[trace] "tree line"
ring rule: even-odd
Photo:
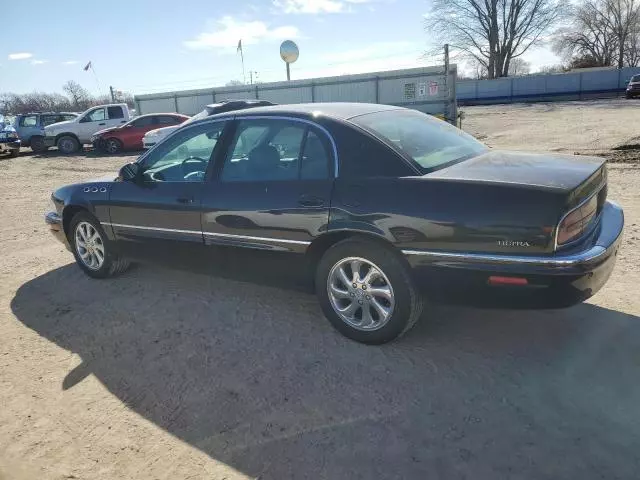
[[[0,113],[5,115],[10,114],[14,115],[33,112],[46,111],[60,112],[64,111],[73,112],[80,112],[97,105],[112,103],[111,97],[107,95],[93,95],[78,83],[74,81],[68,81],[61,87],[66,95],[59,93],[34,92],[25,94],[7,93],[0,93]],[[120,103],[127,103],[130,108],[134,108],[133,96],[127,92],[115,99]]]
[[[425,16],[425,29],[436,42],[449,44],[459,57],[470,65],[476,76],[491,79],[517,74],[527,69],[521,58],[532,48],[541,45],[550,45],[563,59],[564,65],[551,67],[553,71],[577,68],[614,66],[618,68],[640,65],[640,0],[584,0],[580,3],[573,3],[561,0],[433,0],[431,9]]]

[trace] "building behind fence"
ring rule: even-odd
[[[224,100],[255,98],[281,104],[327,102],[360,102],[388,104],[409,107],[453,121],[456,117],[456,65],[450,65],[448,75],[444,74],[444,67],[439,66],[354,75],[350,75],[302,80],[193,90],[141,95],[134,96],[138,114],[165,112],[174,112],[192,115],[202,110],[206,105]]]
[[[619,95],[624,93],[625,88],[632,75],[640,74],[640,67],[628,67],[621,69],[610,69],[588,70],[554,74],[529,75],[518,77],[511,77],[489,80],[480,80],[458,81],[456,87],[458,103],[462,105],[507,103],[516,102],[577,100]]]

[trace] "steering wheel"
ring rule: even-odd
[[[199,157],[193,156],[189,156],[181,163],[181,167],[184,179],[188,180],[196,178],[200,179],[204,178],[205,172],[208,164],[208,160],[205,160]],[[203,166],[202,170],[191,171],[187,171],[186,166],[189,163],[199,163]]]

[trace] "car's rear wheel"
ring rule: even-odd
[[[415,286],[408,266],[398,254],[389,248],[364,239],[348,239],[336,244],[327,251],[319,262],[316,273],[316,292],[325,315],[336,329],[346,336],[359,342],[370,344],[379,344],[388,342],[402,335],[414,325],[420,316],[423,306],[423,299]]]
[[[107,153],[111,154],[115,154],[119,152],[122,148],[122,144],[118,139],[112,138],[108,138],[104,143],[104,149]]]
[[[44,138],[40,136],[35,136],[30,138],[30,146],[33,152],[37,153],[41,153],[47,151],[48,148],[46,146],[44,142]]]
[[[80,148],[80,144],[78,140],[74,137],[69,135],[65,135],[60,137],[57,141],[57,146],[60,152],[66,155],[72,154],[77,152]]]
[[[129,262],[121,258],[113,251],[113,247],[100,224],[94,217],[87,212],[79,212],[72,218],[68,237],[78,266],[89,276],[95,278],[104,278],[124,272],[129,267]]]

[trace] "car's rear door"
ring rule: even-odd
[[[110,194],[110,216],[112,232],[120,248],[129,256],[144,258],[160,254],[164,255],[180,248],[203,243],[201,224],[201,203],[203,192],[209,188],[207,172],[212,167],[212,160],[217,150],[218,140],[222,134],[226,122],[218,122],[195,125],[181,132],[151,151],[140,159],[143,175],[138,181],[114,182]]]
[[[227,151],[216,170],[216,181],[207,187],[203,194],[203,228],[204,240],[207,245],[227,245],[283,251],[304,251],[313,239],[326,230],[334,178],[334,160],[331,140],[325,129],[301,119],[289,119],[245,117],[235,122]]]

